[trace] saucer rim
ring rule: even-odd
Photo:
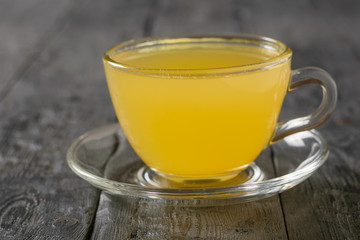
[[[295,135],[307,133],[312,135],[320,144],[319,150],[309,158],[304,159],[302,162],[309,159],[311,163],[300,169],[296,169],[292,172],[279,176],[257,182],[245,183],[240,185],[221,187],[199,188],[160,188],[150,187],[128,183],[119,182],[101,177],[87,171],[75,160],[74,151],[86,140],[95,138],[99,136],[104,136],[116,133],[124,136],[118,123],[112,124],[93,129],[83,134],[72,143],[67,152],[67,163],[74,173],[96,187],[116,195],[126,195],[138,197],[149,198],[177,200],[197,200],[201,199],[212,200],[230,198],[250,198],[259,195],[258,198],[262,198],[261,195],[267,196],[282,192],[300,183],[309,177],[321,166],[325,163],[329,154],[329,147],[327,142],[323,136],[317,131],[313,129],[293,134],[285,138],[286,139]],[[256,190],[264,188],[269,190],[263,194],[259,194]],[[290,187],[283,187],[290,183],[288,179],[292,179]],[[279,144],[283,139],[273,145]],[[241,193],[247,193],[244,195]]]

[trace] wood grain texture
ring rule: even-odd
[[[96,30],[97,21],[105,15],[95,15],[102,10],[86,1],[76,1],[68,11],[63,13],[64,20],[58,22],[63,26],[54,26],[58,30],[40,50],[40,54],[28,64],[29,68],[17,79],[17,83],[1,103],[0,144],[0,239],[85,239],[90,231],[99,198],[99,191],[75,176],[67,166],[65,156],[70,143],[79,135],[97,125],[114,120],[114,116],[102,71],[101,56],[106,47],[112,43],[110,38],[104,38],[105,32]],[[48,17],[45,13],[42,21],[46,22]],[[13,32],[22,30],[14,27]],[[104,10],[110,6],[102,5]],[[108,24],[113,20],[107,18]],[[90,14],[82,14],[87,10]]]
[[[65,157],[67,149],[73,140],[81,134],[90,129],[114,121],[115,117],[107,89],[101,60],[101,56],[107,48],[121,41],[142,36],[144,19],[138,16],[146,16],[148,9],[145,1],[107,1],[99,2],[77,1],[64,16],[68,21],[61,21],[65,25],[55,28],[60,29],[43,48],[37,58],[33,60],[15,86],[1,104],[0,115],[3,116],[0,123],[0,175],[1,181],[0,196],[6,196],[0,203],[0,239],[85,239],[90,235],[100,192],[73,174],[67,165]]]
[[[166,203],[151,200],[141,199],[142,200],[126,197],[115,197],[102,193],[96,218],[96,222],[92,237],[91,239],[287,239],[284,229],[282,214],[279,210],[279,200],[277,196],[270,198],[250,203],[232,204],[202,207],[196,206],[180,206],[176,202]]]
[[[34,0],[22,2],[5,0],[0,2],[0,34],[1,38],[0,51],[0,70],[1,74],[0,85],[0,101],[6,96],[11,89],[42,51],[42,50],[50,41],[54,34],[60,27],[64,26],[65,16],[72,7],[72,1],[68,0],[58,2],[55,4],[45,0]]]
[[[30,0],[23,2],[5,0],[0,2],[0,71],[2,75],[0,84],[0,239],[226,239],[360,239],[360,144],[360,99],[358,95],[360,88],[360,32],[356,30],[360,24],[360,3],[354,0],[334,1],[313,0],[305,1],[295,1],[200,0],[196,1],[166,0],[150,0],[60,1]],[[167,205],[148,200],[123,197],[113,197],[97,190],[78,177],[67,167],[65,156],[67,148],[76,137],[88,130],[113,122],[115,118],[107,90],[101,59],[103,52],[108,48],[122,41],[143,36],[207,32],[244,32],[264,35],[280,39],[294,49],[293,68],[312,65],[324,68],[335,78],[339,89],[338,106],[332,118],[320,130],[329,141],[332,153],[325,165],[308,180],[283,194],[259,201],[248,203],[206,207],[185,207],[174,204]],[[320,100],[318,88],[306,87],[289,94],[284,104],[282,119],[310,112]]]
[[[304,23],[300,24],[302,28],[308,27],[309,31],[303,32],[310,35],[292,39],[291,43],[294,47],[294,67],[298,67],[310,65],[322,67],[328,71],[334,78],[338,86],[338,105],[331,119],[319,129],[329,142],[331,153],[327,162],[307,181],[291,190],[281,194],[281,198],[289,239],[360,239],[360,165],[359,161],[360,151],[360,113],[359,109],[360,103],[359,93],[360,87],[359,81],[360,77],[360,60],[357,55],[360,45],[356,39],[360,39],[360,31],[354,31],[354,26],[360,26],[360,17],[357,13],[360,9],[360,5],[352,1],[332,2],[312,1],[307,3],[302,3],[302,12],[306,12],[306,18]],[[313,97],[320,94],[319,89],[313,88],[299,89],[286,99],[283,110],[285,116],[296,116],[302,113],[308,113],[319,104],[320,98]]]

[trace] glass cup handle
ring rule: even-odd
[[[301,86],[309,84],[318,84],[321,86],[323,94],[322,100],[319,106],[315,111],[308,115],[301,117],[285,121],[279,122],[276,129],[274,136],[271,142],[271,144],[291,134],[302,131],[311,129],[316,127],[324,123],[329,117],[333,111],[336,105],[337,99],[337,89],[336,84],[332,77],[328,73],[322,69],[314,67],[305,67],[299,69],[293,70],[291,76],[291,82],[288,91],[291,91]]]

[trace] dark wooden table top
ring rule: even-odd
[[[0,239],[282,239],[360,239],[360,20],[360,2],[355,0],[334,1],[312,0],[307,1],[213,0],[184,1],[178,0],[105,0],[101,1],[75,0],[52,1],[42,0],[28,0],[24,1],[2,0],[0,4],[0,232]],[[331,151],[328,161],[310,178],[294,188],[276,196],[254,202],[204,207],[189,207],[154,204],[148,200],[123,197],[113,197],[93,187],[72,172],[66,162],[66,151],[75,138],[89,130],[114,122],[115,116],[106,85],[101,58],[106,49],[122,41],[145,36],[179,33],[204,33],[241,32],[260,34],[281,40],[293,49],[293,68],[311,65],[326,69],[336,80],[338,88],[338,105],[333,115],[319,130],[329,142]],[[318,88],[306,87],[288,95],[285,101],[282,116],[297,116],[311,111],[320,101],[320,92]]]

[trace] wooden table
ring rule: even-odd
[[[0,239],[226,239],[360,239],[360,233],[360,43],[360,2],[354,0],[334,1],[267,1],[253,0],[231,1],[199,0],[195,1],[167,0],[105,0],[101,1],[73,0],[52,1],[44,0],[28,0],[24,1],[2,0],[0,4],[0,159]],[[328,160],[320,170],[300,185],[279,195],[254,202],[210,207],[188,207],[154,204],[148,200],[123,197],[112,197],[93,187],[73,173],[67,165],[65,156],[68,147],[76,137],[87,131],[116,121],[106,85],[101,58],[107,48],[122,41],[143,36],[179,33],[201,33],[205,32],[243,32],[259,34],[282,40],[294,50],[293,68],[314,65],[326,69],[336,80],[339,92],[337,108],[332,117],[319,130],[327,139],[331,147],[331,153]],[[308,87],[289,94],[285,101],[282,116],[297,116],[311,111],[321,101],[319,88]]]

